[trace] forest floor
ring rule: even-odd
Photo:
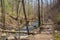
[[[32,35],[27,38],[29,40],[53,40],[53,34],[50,32],[52,32],[51,28],[50,30],[48,29],[46,29],[43,31],[39,34],[39,33],[35,35]],[[53,27],[50,25],[49,25],[49,26]],[[46,27],[48,26],[47,24]],[[45,27],[45,26],[44,25],[44,27]]]
[[[53,40],[53,36],[49,34],[39,34],[29,37],[29,40]]]
[[[28,40],[53,40],[54,37],[53,37],[53,31],[52,31],[53,30],[52,27],[53,27],[53,25],[42,25],[42,27],[47,28],[43,30],[40,34],[39,33],[35,35],[32,35],[27,38]],[[52,22],[48,22],[52,24]],[[47,29],[48,28],[48,29]]]

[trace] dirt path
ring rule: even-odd
[[[27,39],[32,40],[53,40],[53,35],[52,34],[53,30],[52,29],[53,25],[43,25],[43,27],[47,28],[48,26],[48,29],[44,29],[44,32],[43,30],[41,34],[37,34],[33,36],[31,36]],[[50,23],[52,23],[51,21]]]
[[[48,34],[38,34],[36,35],[28,38],[31,40],[52,40],[53,39],[52,35]]]

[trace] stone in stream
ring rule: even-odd
[[[7,38],[6,40],[8,40]]]
[[[36,29],[38,27],[34,26],[32,26]]]
[[[14,40],[15,39],[14,36],[10,35],[12,36],[10,36],[6,39],[10,40]]]
[[[6,33],[4,33],[1,35],[1,39],[0,40],[6,40],[6,35],[7,37]]]

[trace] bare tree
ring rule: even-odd
[[[38,26],[40,26],[40,0],[38,0],[38,16],[39,22]]]
[[[29,31],[28,26],[29,21],[27,21],[27,18],[25,8],[24,0],[22,0],[23,10],[25,18],[26,23],[26,27],[28,35],[29,35]]]
[[[5,5],[4,0],[1,0],[1,7],[2,19],[3,25],[3,29],[5,29]]]
[[[18,19],[19,13],[19,8],[20,0],[17,0],[17,7],[16,5],[17,10],[16,8],[17,15],[16,19]]]

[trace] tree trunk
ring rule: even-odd
[[[40,0],[38,0],[38,18],[39,22],[38,27],[40,26]]]
[[[5,5],[4,0],[1,0],[1,7],[2,19],[3,25],[3,29],[5,29]]]
[[[26,27],[28,35],[29,35],[28,23],[29,23],[27,20],[27,18],[25,8],[24,0],[22,0],[23,10],[25,18],[26,23]]]

